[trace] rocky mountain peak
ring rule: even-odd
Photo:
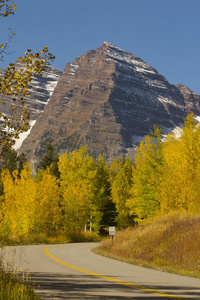
[[[37,161],[45,149],[44,145],[50,138],[56,144],[60,152],[71,151],[84,143],[95,157],[101,152],[110,162],[116,157],[120,158],[124,153],[129,155],[134,153],[134,148],[145,135],[149,133],[149,129],[153,129],[154,124],[158,124],[164,132],[168,132],[182,123],[188,112],[193,112],[200,114],[199,106],[200,96],[180,85],[175,86],[171,84],[151,66],[138,57],[105,41],[97,50],[90,50],[66,65],[51,96],[49,101],[38,118],[31,132],[24,142],[20,151],[27,151],[29,158]]]

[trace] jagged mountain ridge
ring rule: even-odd
[[[61,76],[62,72],[47,62],[46,63],[45,70],[42,75],[38,75],[34,76],[29,86],[29,90],[32,96],[26,98],[26,108],[30,115],[30,125],[34,124],[37,118],[43,111],[50,97],[54,90],[60,76]],[[2,111],[4,115],[6,115],[8,119],[12,119],[12,115],[13,111],[12,108],[15,103],[13,102],[12,97],[5,96],[0,94],[0,111]],[[17,61],[14,65],[18,69],[22,69],[22,63]],[[0,68],[0,77],[3,77],[5,72],[6,68]],[[18,148],[20,146],[19,139],[14,147]],[[29,132],[24,134],[21,136],[26,136]],[[5,101],[5,104],[2,102]]]
[[[188,112],[194,112],[196,116],[200,114],[199,107],[200,96],[180,84],[176,86],[171,84],[153,68],[142,60],[134,55],[104,41],[102,46],[95,50],[91,50],[79,57],[73,62],[68,63],[59,79],[52,95],[44,110],[39,116],[29,135],[23,143],[20,151],[25,151],[33,162],[38,160],[44,150],[44,145],[51,138],[61,152],[72,150],[84,143],[89,148],[91,153],[97,155],[101,152],[110,160],[120,157],[122,153],[127,151],[132,152],[136,144],[152,129],[154,124],[158,124],[163,130],[168,132],[182,123]]]

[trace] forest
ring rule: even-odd
[[[200,127],[192,114],[189,114],[185,120],[179,138],[173,133],[168,134],[164,139],[160,128],[155,126],[153,131],[140,142],[134,161],[127,157],[122,160],[115,159],[109,166],[101,154],[96,161],[85,146],[81,146],[78,150],[58,156],[54,146],[49,142],[46,153],[38,165],[38,171],[34,179],[31,174],[31,166],[22,154],[18,158],[13,149],[2,149],[1,160],[0,217],[0,236],[24,236],[36,233],[42,233],[52,236],[62,232],[81,232],[85,227],[97,233],[109,226],[117,226],[120,230],[152,219],[158,216],[162,216],[170,212],[178,211],[183,214],[195,215],[200,212]]]

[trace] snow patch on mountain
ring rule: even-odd
[[[156,70],[146,63],[141,59],[126,51],[117,47],[106,42],[104,42],[104,45],[107,45],[107,48],[106,53],[108,57],[107,60],[113,60],[120,66],[127,69],[131,68],[135,70],[136,72],[148,74],[150,73],[153,74],[158,74]]]
[[[27,137],[30,133],[33,127],[36,122],[36,120],[32,120],[31,122],[30,120],[30,126],[29,130],[20,134],[18,139],[16,139],[16,141],[14,145],[13,144],[13,149],[18,150],[21,146],[23,142]]]

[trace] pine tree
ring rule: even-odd
[[[16,151],[12,148],[10,144],[7,145],[4,145],[4,146],[1,151],[0,156],[0,163],[1,161],[0,167],[0,171],[5,170],[3,169],[8,169],[11,175],[13,175],[12,174],[14,170],[18,170],[19,177],[23,167],[24,163],[28,162],[24,153],[22,153],[18,156]]]
[[[6,145],[2,148],[0,156],[1,164],[0,170],[7,169],[8,169],[11,175],[13,171],[17,169],[17,166],[18,160],[16,151],[9,145]]]
[[[99,233],[101,227],[112,225],[114,220],[115,214],[115,206],[111,199],[110,191],[109,172],[108,166],[105,163],[105,161],[102,155],[99,155],[98,160],[96,167],[96,171],[94,179],[92,181],[92,190],[93,196],[91,201],[90,210],[90,219],[92,222],[92,228],[93,226],[95,232]]]
[[[49,168],[51,174],[56,176],[58,179],[60,175],[58,168],[58,163],[59,157],[54,145],[53,146],[51,139],[46,145],[46,153],[42,159],[39,163],[38,165],[38,169],[42,169],[44,170],[48,168]]]

